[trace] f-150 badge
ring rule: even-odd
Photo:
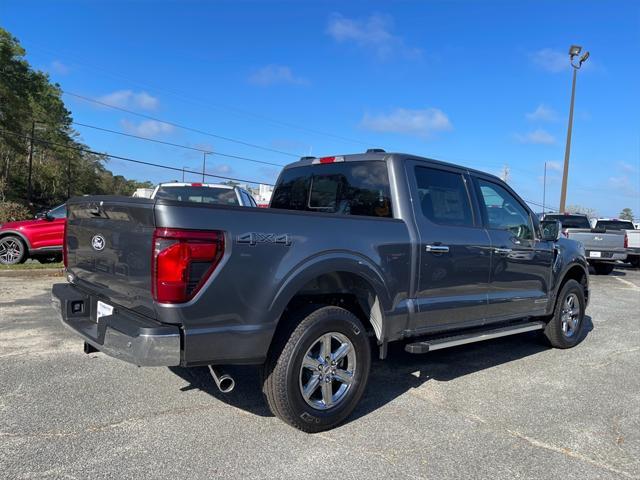
[[[290,234],[261,233],[257,232],[250,232],[238,235],[236,241],[240,244],[247,244],[253,246],[259,243],[280,244],[286,246],[290,246],[292,242]]]

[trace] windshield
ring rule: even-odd
[[[570,228],[589,229],[591,228],[588,220],[585,216],[577,215],[546,215],[543,220],[558,220],[561,224],[562,228]]]
[[[162,199],[224,205],[239,205],[238,199],[234,189],[229,189],[212,187],[198,186],[172,186],[167,185],[160,186],[156,194],[156,198]]]
[[[609,221],[597,221],[596,228],[603,228],[607,230],[633,230],[634,228],[633,224],[628,221],[622,221],[613,220]]]

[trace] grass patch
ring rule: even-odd
[[[44,264],[37,261],[28,261],[22,264],[10,265],[0,265],[0,271],[9,270],[26,270],[49,269],[60,269],[64,268],[63,262],[51,263],[46,263]]]

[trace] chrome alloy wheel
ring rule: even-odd
[[[18,262],[22,254],[22,246],[19,241],[12,238],[8,238],[0,242],[0,263],[7,265],[10,265]]]
[[[315,409],[324,410],[338,406],[346,397],[354,380],[357,367],[355,349],[348,337],[338,332],[329,332],[316,339],[303,357],[299,380],[300,391],[306,403]]]
[[[561,315],[561,326],[564,337],[570,338],[574,336],[579,328],[581,318],[580,303],[576,294],[571,292],[563,301]]]

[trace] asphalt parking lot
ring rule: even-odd
[[[260,393],[257,374],[253,368],[233,368],[238,384],[230,395],[219,394],[205,369],[138,368],[100,354],[84,355],[81,342],[63,329],[49,303],[51,284],[64,280],[60,277],[0,277],[0,475],[4,478],[431,478],[547,478],[551,479],[640,478],[640,271],[620,268],[607,277],[592,276],[592,297],[587,320],[590,330],[582,344],[568,351],[551,350],[532,333],[415,356],[404,353],[399,345],[391,349],[389,360],[374,362],[366,397],[348,423],[332,431],[312,436],[296,431],[270,415]]]

